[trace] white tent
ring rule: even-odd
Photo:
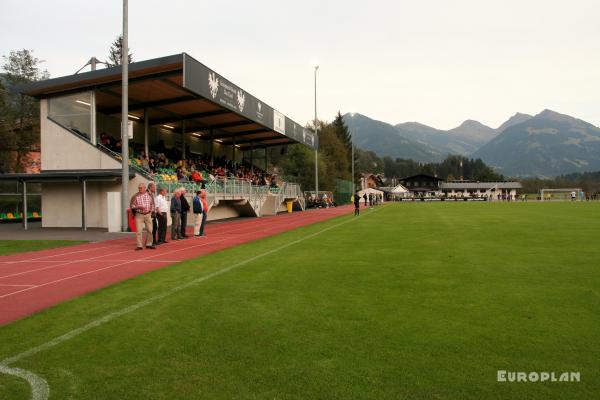
[[[406,189],[403,185],[399,184],[398,185],[392,188],[391,193],[395,195],[400,195],[398,196],[403,197],[409,194],[410,193],[408,189]]]
[[[364,194],[367,194],[367,196],[370,194],[375,195],[379,195],[382,202],[384,197],[384,193],[383,191],[372,188],[367,188],[365,189],[358,192],[358,193],[360,197],[360,202],[364,204]]]
[[[379,190],[380,190],[387,194],[386,198],[389,200],[396,200],[400,198],[410,197],[410,191],[400,184],[396,185],[398,186],[390,187],[380,187]]]

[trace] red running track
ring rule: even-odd
[[[0,325],[6,324],[67,300],[141,274],[183,261],[235,246],[336,217],[350,212],[352,208],[347,206],[275,216],[241,220],[208,225],[206,229],[207,237],[194,237],[161,245],[155,250],[134,251],[135,239],[131,237],[115,240],[89,243],[68,247],[23,253],[0,257]]]

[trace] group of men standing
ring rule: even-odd
[[[378,205],[382,200],[382,196],[381,198],[379,194],[365,193],[362,197],[365,207],[367,207],[367,205],[372,208],[374,205]],[[361,197],[359,192],[355,192],[352,199],[355,207],[354,215],[356,216],[360,215],[360,203]]]
[[[130,207],[135,216],[137,250],[144,249],[143,231],[146,230],[145,248],[150,249],[156,249],[156,246],[167,242],[166,237],[168,219],[167,212],[171,213],[171,240],[181,240],[188,237],[186,232],[187,222],[187,215],[191,209],[194,215],[194,236],[205,236],[204,231],[208,210],[206,199],[206,192],[202,190],[197,191],[191,207],[185,196],[186,190],[181,188],[175,190],[169,207],[166,197],[167,192],[166,188],[162,188],[157,192],[155,182],[149,182],[147,189],[144,183],[139,184],[137,193],[131,198]]]

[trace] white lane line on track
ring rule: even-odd
[[[74,275],[30,287],[2,295],[0,295],[0,299],[6,298],[14,295],[43,287],[68,280],[113,268],[136,262],[136,260],[129,260],[115,264]],[[177,248],[170,251],[157,254],[146,259],[143,261],[155,261],[149,259],[180,251],[204,246],[216,243],[220,243],[228,240],[231,238],[227,237],[220,240],[210,241],[204,241],[200,244],[183,248]],[[51,266],[0,277],[0,279],[26,274],[26,273],[49,269],[59,266],[58,264]],[[283,225],[283,223],[275,224],[267,228],[256,230],[239,235],[240,236],[254,235],[260,232],[271,230],[279,225]],[[88,261],[105,256],[105,255],[84,260],[72,261],[60,265],[61,266],[75,263],[83,261]],[[127,251],[119,252],[113,254],[119,254],[133,251],[128,249]]]
[[[168,290],[160,294],[134,304],[114,312],[80,327],[70,331],[49,341],[18,354],[0,361],[0,372],[22,378],[28,382],[32,391],[32,400],[44,400],[48,399],[50,391],[48,384],[43,378],[31,372],[17,368],[10,368],[9,365],[31,356],[69,340],[89,330],[109,322],[114,319],[177,293],[187,288],[205,281],[245,265],[251,262],[275,253],[311,238],[315,237],[323,233],[356,220],[355,218],[350,218],[345,221],[331,226],[276,248],[252,257],[209,274]],[[374,210],[365,215],[369,215],[377,210]]]
[[[0,283],[0,286],[5,287],[30,287],[35,286],[37,285],[29,284],[4,284]]]
[[[88,249],[79,250],[75,251],[56,254],[43,256],[30,259],[23,260],[7,261],[3,261],[3,263],[25,262],[35,261],[38,260],[48,258],[56,257],[64,255],[75,254],[90,251],[113,247],[116,245],[112,244],[114,245],[107,246],[95,247]],[[46,251],[44,250],[39,250],[42,251]]]
[[[0,279],[8,278],[12,277],[25,275],[32,272],[36,272],[78,263],[80,262],[95,261],[93,260],[104,261],[106,260],[98,260],[103,257],[112,256],[125,253],[130,253],[132,250],[128,247],[129,249],[118,252],[113,253],[108,255],[104,254],[99,256],[91,257],[90,258],[71,261],[66,261],[62,262],[59,260],[60,263],[58,264],[48,266],[6,275],[0,277]],[[243,229],[247,229],[246,223],[243,227],[239,227],[241,228],[231,230],[230,232],[234,232],[239,231]],[[271,225],[271,229],[274,226],[283,225],[284,221],[276,224]],[[78,253],[76,252],[72,252],[70,253],[64,253],[59,255]],[[254,232],[260,232],[265,230],[264,228],[263,230],[253,231]],[[214,234],[213,236],[220,235],[224,235],[222,234]],[[115,247],[113,246],[106,246],[106,248],[111,247]],[[170,252],[165,253],[160,254],[169,254]],[[57,262],[56,260],[51,262]],[[0,300],[2,297],[0,295]],[[284,223],[287,224],[287,221]],[[196,246],[192,246],[192,248]]]

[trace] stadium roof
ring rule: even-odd
[[[212,138],[224,145],[234,145],[243,148],[302,143],[312,148],[318,147],[318,138],[310,131],[199,62],[184,53],[129,64],[129,114],[142,120],[147,110],[150,125],[165,125],[178,132],[194,133],[205,140],[209,140],[208,132],[212,130]],[[21,93],[39,98],[44,98],[89,90],[95,91],[96,111],[111,115],[121,115],[121,67],[117,66],[23,85],[18,89]]]
[[[418,178],[426,178],[432,180],[436,180],[441,181],[445,180],[436,176],[429,175],[429,174],[420,173],[418,174],[406,177],[400,179],[401,181],[413,179]]]

